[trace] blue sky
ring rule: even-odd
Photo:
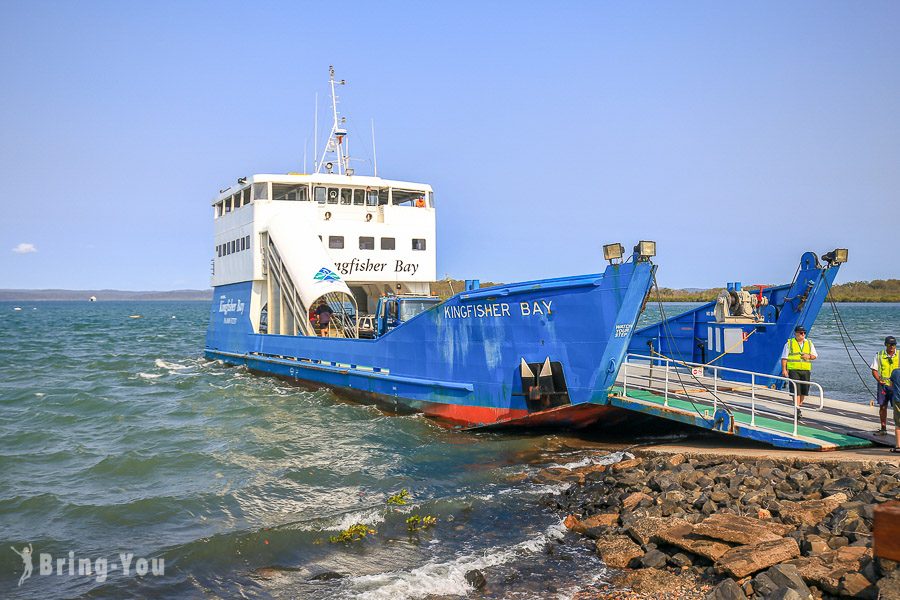
[[[896,237],[900,184],[900,2],[428,3],[27,2],[0,0],[0,177],[5,183],[0,194],[0,287],[163,289],[207,287],[213,247],[210,202],[216,191],[248,173],[302,171],[304,146],[311,148],[314,93],[325,102],[328,64],[350,85],[340,90],[356,148],[370,155],[369,120],[375,118],[380,175],[432,183],[438,205],[438,274],[506,281],[601,271],[603,243],[656,239],[661,286],[710,288],[738,278],[746,283],[789,281],[802,251],[850,247],[850,259],[838,281],[899,277]]]

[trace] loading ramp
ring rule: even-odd
[[[615,385],[609,396],[609,404],[619,408],[691,425],[722,434],[746,438],[781,448],[809,450],[832,450],[866,447],[876,444],[893,445],[894,429],[889,421],[887,435],[880,436],[875,433],[879,427],[878,408],[864,404],[826,398],[822,385],[811,381],[810,393],[801,408],[802,416],[797,415],[792,381],[766,374],[674,360],[670,358],[628,354],[620,369]],[[738,383],[734,378],[749,379]]]

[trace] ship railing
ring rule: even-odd
[[[792,436],[797,437],[799,421],[799,408],[796,381],[786,377],[714,365],[688,362],[659,356],[655,357],[629,353],[621,365],[620,376],[622,382],[623,396],[627,396],[629,387],[663,394],[664,406],[668,408],[670,398],[683,397],[693,402],[699,400],[705,403],[711,403],[713,416],[721,406],[725,408],[745,408],[749,405],[751,419],[750,426],[764,428],[756,424],[758,413],[774,413],[778,416],[790,416],[793,424]],[[818,406],[805,404],[802,409],[820,411],[824,408],[824,390],[818,382],[809,381],[812,400],[818,397]],[[788,392],[780,391],[775,387],[786,387]],[[749,383],[735,380],[749,378]],[[791,411],[784,415],[784,409]]]

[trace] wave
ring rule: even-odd
[[[551,466],[572,469],[592,465],[608,465],[634,458],[634,455],[625,451],[618,451],[598,457],[600,458],[588,456],[578,461],[563,464],[556,464]]]
[[[158,378],[162,376],[162,374],[153,374],[140,372],[139,371],[138,376],[144,379],[154,379]]]
[[[474,569],[480,570],[510,562],[523,554],[532,554],[542,551],[546,544],[564,536],[566,530],[561,522],[547,528],[544,532],[531,538],[510,546],[503,546],[487,549],[482,554],[466,554],[446,562],[431,562],[417,568],[356,577],[349,580],[343,586],[348,597],[360,598],[372,600],[404,598],[422,598],[430,596],[465,596],[475,590],[465,579],[466,573]]]
[[[168,362],[162,359],[158,358],[154,361],[158,368],[178,371],[190,368],[189,366],[176,363]]]

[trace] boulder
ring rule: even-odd
[[[752,580],[752,586],[755,593],[764,598],[766,598],[776,591],[775,590],[779,588],[766,573],[758,573]]]
[[[878,599],[878,591],[874,585],[865,577],[861,574],[856,572],[848,572],[841,578],[838,590],[840,595],[873,600]]]
[[[801,600],[801,596],[793,589],[786,587],[779,587],[772,593],[766,597],[766,600]]]
[[[812,593],[803,580],[796,566],[789,564],[778,564],[767,570],[764,574],[778,587],[786,587],[795,590],[802,600],[811,600],[813,596]]]
[[[581,520],[577,519],[574,515],[568,515],[564,521],[564,525],[569,529],[577,533],[584,534],[590,529],[598,527],[609,527],[618,525],[619,514],[615,513],[600,513]]]
[[[476,589],[480,589],[484,587],[486,583],[486,579],[482,572],[476,568],[465,573],[465,579],[469,585]]]
[[[811,534],[806,536],[804,546],[805,553],[809,555],[817,555],[822,554],[828,551],[829,547],[826,541],[818,535]]]
[[[600,557],[607,566],[620,569],[627,568],[633,560],[642,557],[644,553],[640,546],[634,543],[630,537],[622,535],[608,535],[597,539],[596,544],[596,549]]]
[[[687,568],[692,566],[693,562],[690,557],[686,553],[679,552],[668,558],[669,562],[673,567],[680,568]]]
[[[685,526],[669,528],[659,532],[658,537],[661,541],[700,556],[707,558],[712,561],[716,561],[721,556],[731,550],[731,546],[721,542],[692,534],[693,527],[689,524]]]
[[[750,517],[719,513],[712,515],[693,528],[693,533],[715,539],[740,544],[753,545],[769,541],[773,541],[783,538],[786,533],[790,531],[791,527]]]
[[[652,497],[642,492],[634,492],[623,499],[622,504],[623,509],[627,510],[631,510],[638,506],[642,502],[646,500],[652,501]]]
[[[650,542],[656,542],[660,540],[660,534],[667,529],[676,528],[690,527],[690,523],[678,518],[650,517],[636,520],[627,528],[626,532],[640,545],[644,545]]]
[[[809,500],[797,502],[786,500],[780,503],[780,514],[782,521],[794,525],[807,525],[814,526],[822,522],[824,518],[839,507],[843,503],[849,499],[845,493],[840,492],[819,500]]]
[[[682,454],[678,454],[671,456],[664,460],[663,464],[669,468],[672,469],[684,463],[685,461],[685,456]]]
[[[819,555],[806,557],[790,562],[794,564],[805,582],[833,595],[838,595],[843,577],[848,573],[861,571],[864,563],[870,561],[872,557],[870,549],[860,546],[848,546]]]
[[[611,471],[618,472],[634,469],[643,463],[643,459],[639,458],[632,458],[634,459],[625,460],[615,463],[609,466]]]
[[[640,559],[641,565],[644,568],[663,569],[666,565],[669,557],[664,553],[655,549],[651,549]]]
[[[737,578],[742,578],[779,563],[799,557],[800,551],[798,544],[793,538],[782,538],[774,541],[768,541],[752,546],[740,546],[730,549],[716,560],[716,565],[719,570]]]
[[[534,482],[542,484],[568,482],[576,481],[583,482],[583,476],[573,472],[572,470],[560,467],[554,467],[543,469],[534,476]]]
[[[733,580],[729,578],[722,581],[705,596],[705,600],[746,600],[746,596],[740,586]]]

